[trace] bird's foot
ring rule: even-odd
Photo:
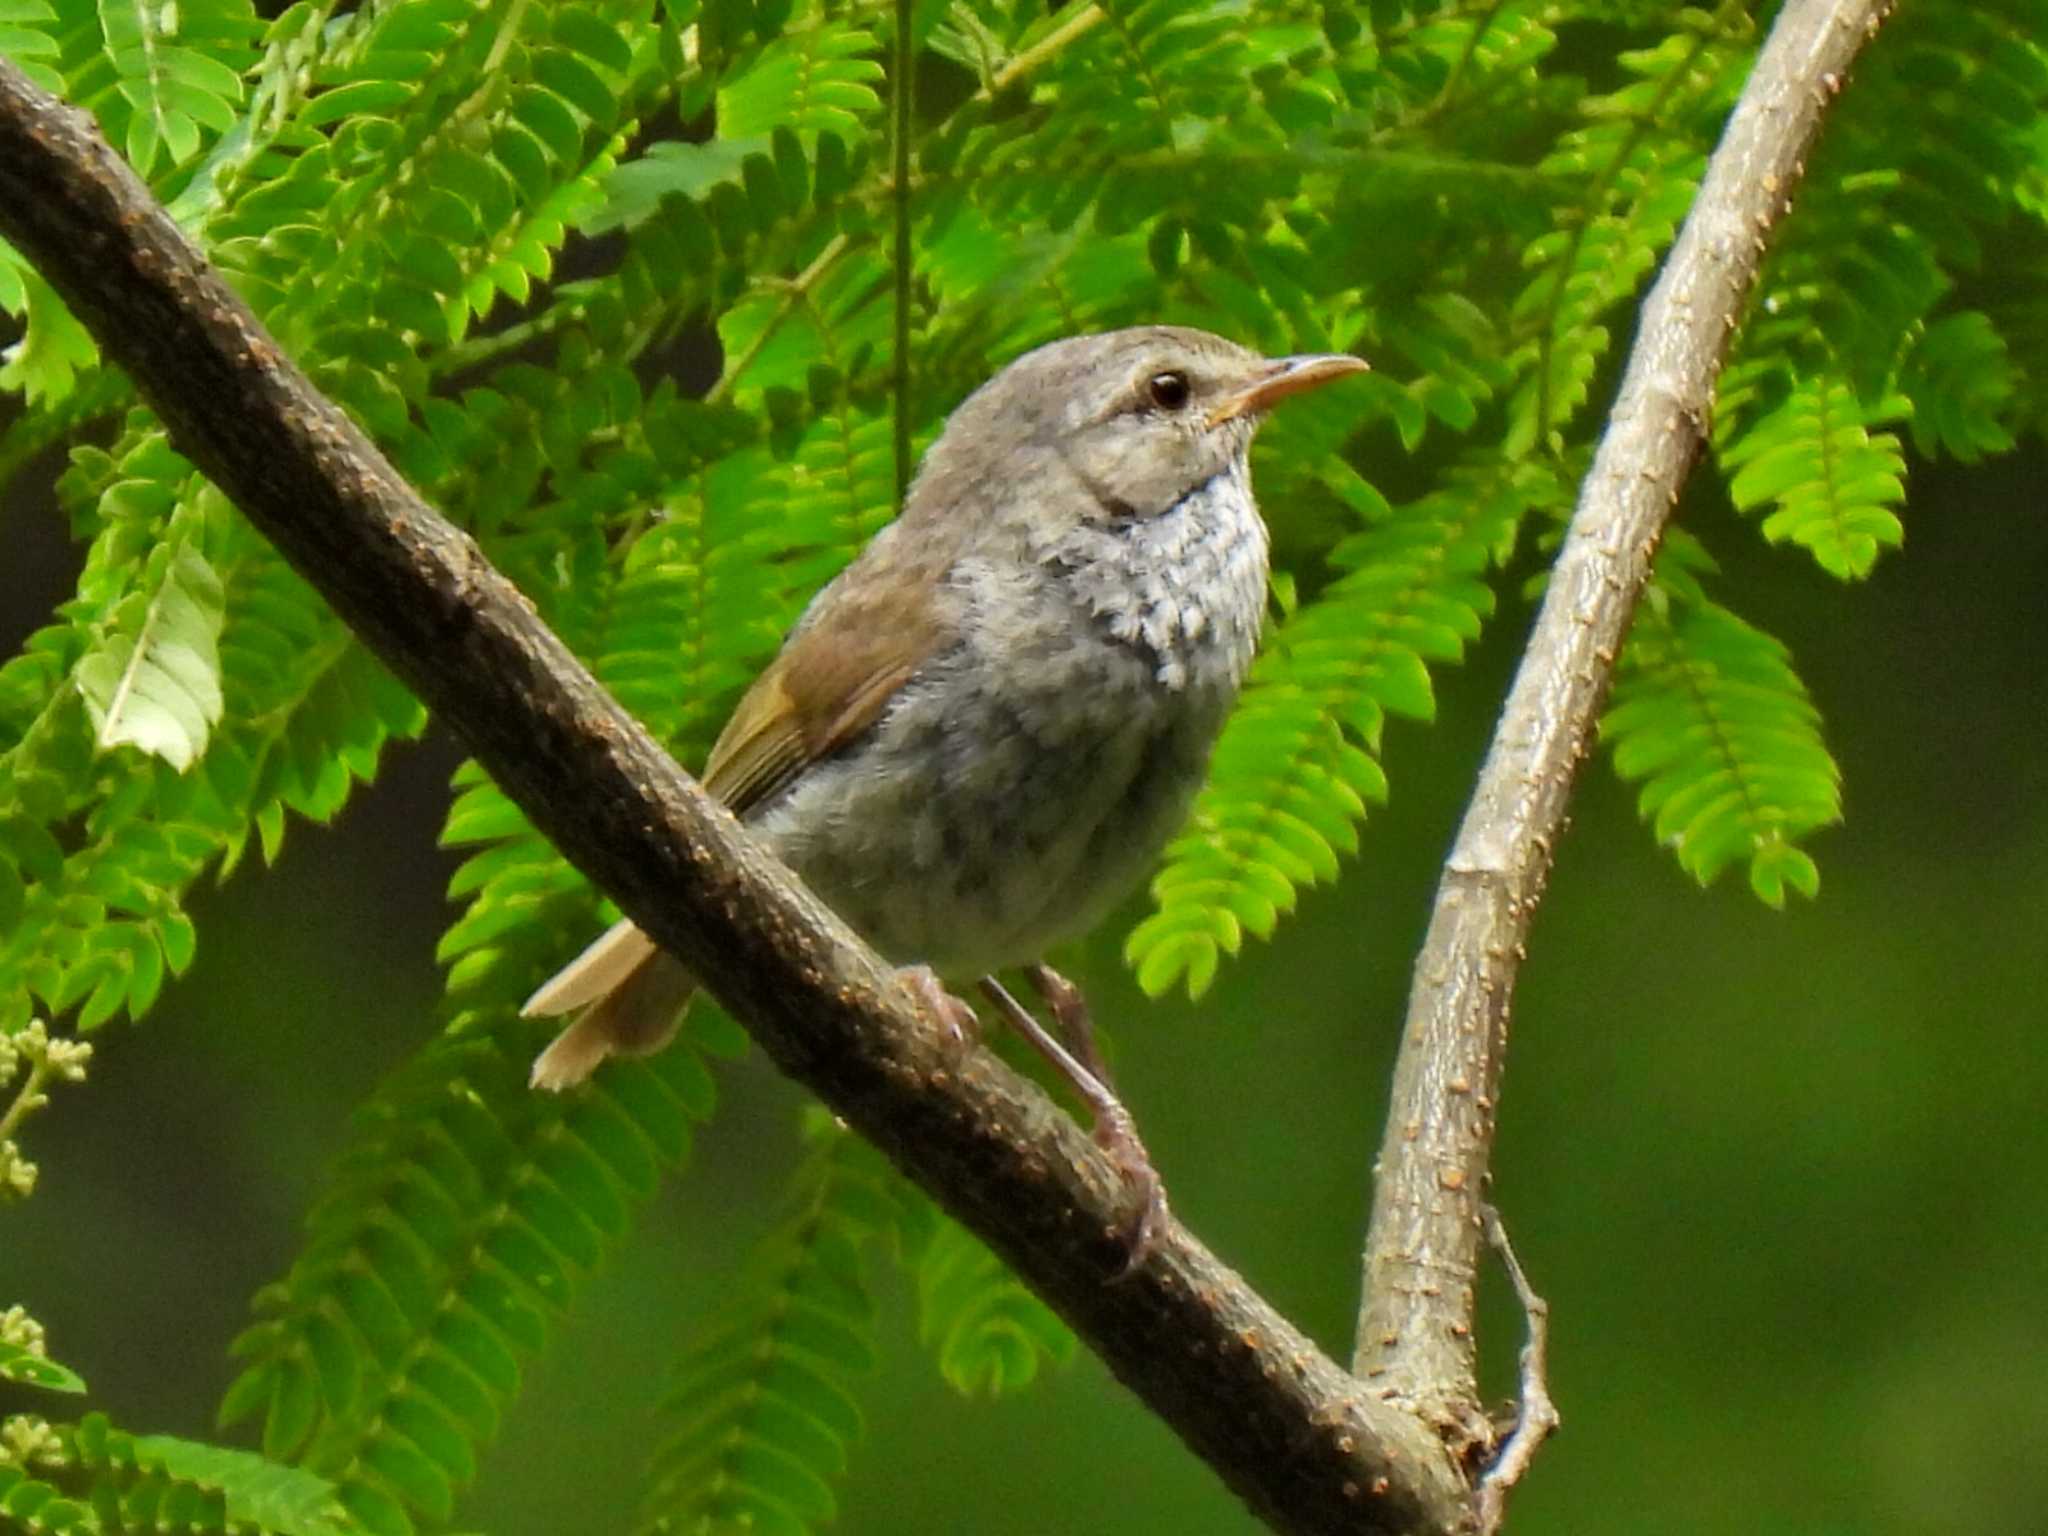
[[[1115,1279],[1125,1279],[1143,1263],[1166,1230],[1168,1211],[1163,1185],[1137,1132],[1133,1118],[1102,1077],[1041,1024],[1001,983],[991,976],[982,978],[980,989],[1018,1033],[1072,1086],[1092,1111],[1094,1142],[1104,1151],[1136,1198],[1132,1212],[1117,1228],[1126,1258]],[[1079,1003],[1079,990],[1048,972]]]
[[[946,990],[932,969],[924,964],[900,967],[896,974],[929,1014],[938,1021],[950,1044],[957,1050],[964,1050],[980,1040],[979,1018],[968,1004]]]
[[[1098,1113],[1091,1136],[1110,1159],[1135,1197],[1135,1205],[1119,1229],[1126,1254],[1124,1265],[1114,1279],[1125,1280],[1145,1262],[1166,1231],[1170,1218],[1165,1188],[1127,1110],[1118,1101],[1112,1110]]]

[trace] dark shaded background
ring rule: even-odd
[[[1724,560],[1732,605],[1791,643],[1847,776],[1848,825],[1818,838],[1822,899],[1772,914],[1734,880],[1701,893],[1656,850],[1604,761],[1588,772],[1521,989],[1495,1180],[1526,1264],[1554,1306],[1553,1383],[1566,1423],[1515,1506],[1516,1532],[1979,1533],[2041,1530],[2048,1493],[2048,858],[2048,537],[2038,456],[1977,470],[1915,468],[1908,548],[1861,588],[1843,589],[1704,504],[1690,524]],[[332,830],[293,827],[282,864],[197,896],[201,958],[143,1026],[103,1030],[90,1085],[61,1093],[27,1137],[46,1172],[36,1200],[0,1213],[0,1302],[23,1299],[123,1426],[206,1435],[252,1291],[284,1271],[349,1109],[432,1028],[448,857],[434,847],[454,748],[433,740],[399,753]],[[1185,1220],[1340,1357],[1347,1353],[1360,1238],[1394,1035],[1433,883],[1528,616],[1513,606],[1465,668],[1442,675],[1442,722],[1390,732],[1393,793],[1341,888],[1312,894],[1272,945],[1255,947],[1200,1005],[1144,1003],[1115,965],[1115,929],[1078,963],[1102,1015],[1118,1024],[1125,1087]],[[462,1524],[506,1536],[622,1530],[655,1434],[664,1366],[693,1308],[715,1295],[766,1222],[793,1154],[796,1093],[754,1058],[726,1072],[724,1105],[693,1165],[586,1293],[487,1456]],[[842,1497],[847,1533],[1236,1532],[1253,1526],[1225,1491],[1087,1357],[1016,1399],[964,1408],[935,1380],[892,1276],[888,1358],[867,1394],[869,1429]],[[68,554],[54,513],[14,509],[0,614],[9,641],[66,591]],[[1486,1341],[1504,1392],[1519,1325],[1496,1293]]]

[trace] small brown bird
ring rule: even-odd
[[[1345,354],[1265,358],[1203,331],[1157,325],[1054,342],[1015,360],[959,406],[924,460],[899,517],[815,597],[712,747],[703,784],[888,958],[948,1017],[971,1019],[934,976],[969,978],[1065,1074],[1096,1112],[1096,1132],[1140,1191],[1139,1252],[1164,1213],[1155,1175],[1095,1056],[1081,994],[1040,961],[1049,946],[1087,931],[1142,878],[1183,819],[1255,649],[1267,593],[1267,533],[1253,502],[1247,452],[1261,416],[1280,400],[1368,366]],[[578,1014],[533,1065],[534,1084],[558,1090],[583,1081],[610,1052],[651,1053],[671,1039],[696,983],[630,922],[619,922],[531,997],[526,1015]],[[1020,964],[1061,1025],[1065,1049],[999,984],[993,973]]]

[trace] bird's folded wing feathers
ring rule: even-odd
[[[938,650],[945,629],[935,608],[933,571],[913,561],[901,582],[854,584],[842,580],[826,591],[782,650],[742,698],[709,755],[703,778],[706,789],[739,815],[777,794],[813,763],[832,755],[871,726],[913,673]]]

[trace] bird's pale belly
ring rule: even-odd
[[[754,819],[756,829],[819,895],[895,963],[927,963],[944,976],[972,976],[1037,959],[1050,945],[1086,932],[1141,880],[1186,813],[1228,704],[1209,690],[1168,693],[1151,686],[1120,690],[1078,719],[1069,700],[1056,736],[1026,700],[999,699],[942,678],[932,689],[905,699],[862,742],[833,762],[817,766],[785,797]]]

